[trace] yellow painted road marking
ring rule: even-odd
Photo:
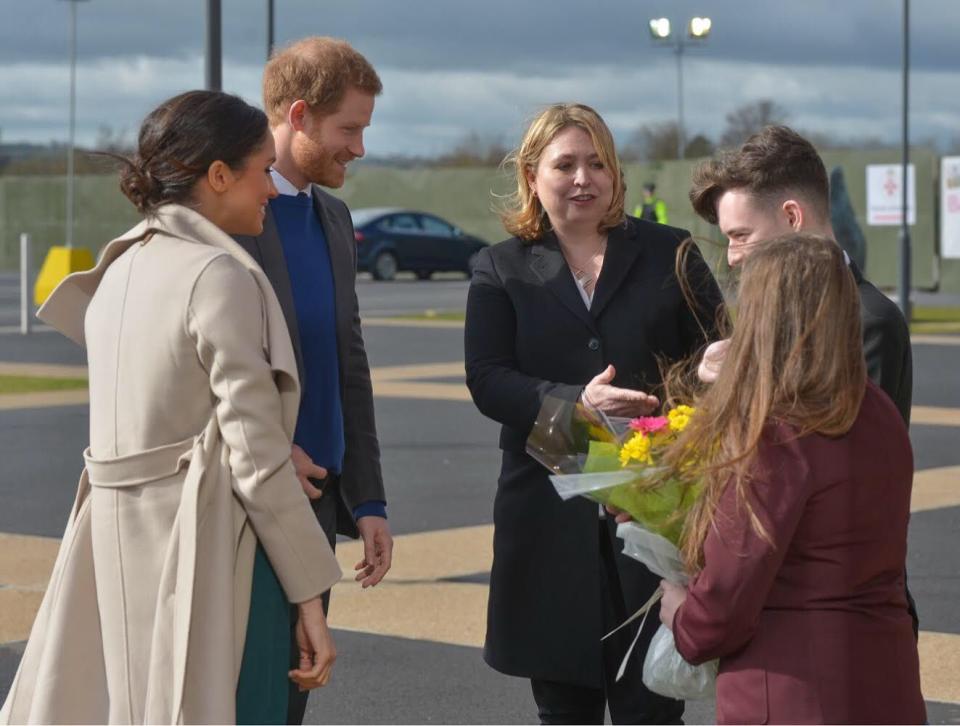
[[[28,393],[4,394],[0,395],[0,410],[26,409],[78,405],[88,403],[89,399],[88,391],[84,389],[72,389],[74,390],[48,391]]]
[[[462,329],[464,326],[464,321],[452,320],[409,319],[386,317],[371,317],[369,318],[362,318],[362,325],[365,327],[403,327],[426,328],[458,328]]]
[[[470,394],[465,385],[459,384],[431,383],[397,382],[385,381],[387,382],[375,382],[373,386],[374,396],[384,398],[393,398],[427,400],[443,400],[467,402],[471,400]]]
[[[32,377],[67,378],[79,379],[87,377],[87,366],[80,366],[34,363],[18,363],[0,362],[0,375]]]
[[[939,468],[917,471],[914,476],[911,500],[911,509],[913,513],[949,507],[960,506],[960,466],[949,466]]]
[[[921,689],[925,700],[960,704],[960,640],[960,635],[921,631],[918,646],[921,676]]]
[[[960,408],[953,408],[926,406],[913,406],[911,410],[911,424],[950,426],[960,426]]]
[[[940,345],[953,346],[960,345],[960,335],[943,335],[920,334],[911,336],[911,344]]]
[[[371,369],[371,376],[373,380],[393,381],[456,377],[465,378],[465,365],[463,361],[453,361],[455,362],[433,363],[376,367]]]
[[[334,629],[481,648],[485,631],[488,587],[483,584],[448,582],[446,578],[489,572],[492,561],[492,524],[397,536],[395,542],[393,569],[386,580],[374,588],[362,589],[349,574],[335,586],[329,621]],[[59,544],[57,539],[0,533],[0,643],[26,640]],[[923,693],[927,700],[960,704],[960,635],[922,631],[919,644]],[[353,572],[353,565],[363,556],[361,542],[339,542],[336,553],[346,574]]]

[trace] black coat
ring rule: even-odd
[[[891,397],[905,422],[909,425],[912,400],[912,355],[909,328],[899,308],[864,277],[854,262],[850,267],[858,286],[860,296],[863,345],[868,377]]]
[[[661,381],[657,355],[673,361],[694,354],[715,336],[714,323],[723,300],[720,291],[698,251],[691,255],[686,268],[706,336],[682,295],[674,271],[676,249],[689,234],[683,230],[630,218],[625,225],[610,231],[602,269],[589,312],[553,235],[529,244],[514,238],[480,251],[468,297],[465,333],[466,382],[481,413],[503,424],[500,439],[503,461],[494,508],[495,528],[485,658],[494,669],[513,675],[600,687],[603,626],[597,504],[581,498],[563,502],[549,483],[546,470],[525,453],[525,441],[547,394],[575,401],[587,382],[612,362],[617,372],[613,385],[654,392]],[[649,597],[657,582],[640,563],[616,554],[626,611],[633,612]]]

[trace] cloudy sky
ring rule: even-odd
[[[697,14],[713,18],[713,32],[708,42],[684,55],[686,131],[719,136],[727,112],[749,101],[770,98],[787,109],[795,126],[848,139],[878,138],[895,142],[900,134],[901,0],[343,0],[276,0],[276,38],[280,44],[312,33],[346,38],[375,64],[386,86],[366,141],[369,154],[433,154],[445,151],[470,132],[513,145],[527,119],[540,105],[561,100],[580,100],[596,107],[623,141],[641,124],[676,119],[675,56],[650,40],[646,25],[650,17],[667,16],[678,26]],[[159,101],[180,91],[203,86],[205,1],[198,0],[87,0],[78,4],[78,142],[92,145],[101,125],[133,135],[142,117]],[[67,139],[69,3],[63,0],[0,0],[0,140],[5,142]],[[911,138],[947,144],[960,139],[960,0],[911,0]],[[265,0],[223,0],[223,87],[258,103],[260,73],[265,54]]]

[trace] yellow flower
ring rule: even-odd
[[[687,426],[694,411],[692,407],[685,405],[680,405],[667,413],[670,430],[676,432],[682,432]]]
[[[620,451],[620,460],[621,466],[625,466],[631,461],[636,461],[650,465],[652,465],[653,461],[651,455],[651,443],[649,438],[641,432],[636,432],[622,447]]]

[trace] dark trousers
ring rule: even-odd
[[[333,492],[329,492],[324,497],[313,502],[314,510],[331,546],[335,550],[336,538],[336,497]],[[297,725],[302,724],[308,699],[309,691],[300,691],[299,686],[290,680],[287,720],[287,724]],[[299,615],[297,605],[291,605],[291,669],[299,668],[299,651],[296,639],[296,626]],[[328,613],[330,597],[330,590],[322,594],[324,614]]]
[[[659,626],[659,604],[648,615],[626,671],[618,683],[615,679],[621,662],[639,627],[638,621],[606,640],[602,651],[604,684],[603,688],[593,688],[580,685],[535,679],[531,683],[541,724],[603,724],[605,709],[609,708],[612,724],[681,724],[685,703],[650,692],[642,682],[642,665],[650,641]],[[631,613],[627,612],[614,552],[615,543],[612,522],[599,520],[600,553],[604,610],[604,633],[609,632],[624,622]],[[650,594],[656,589],[659,579],[647,572],[650,578]]]

